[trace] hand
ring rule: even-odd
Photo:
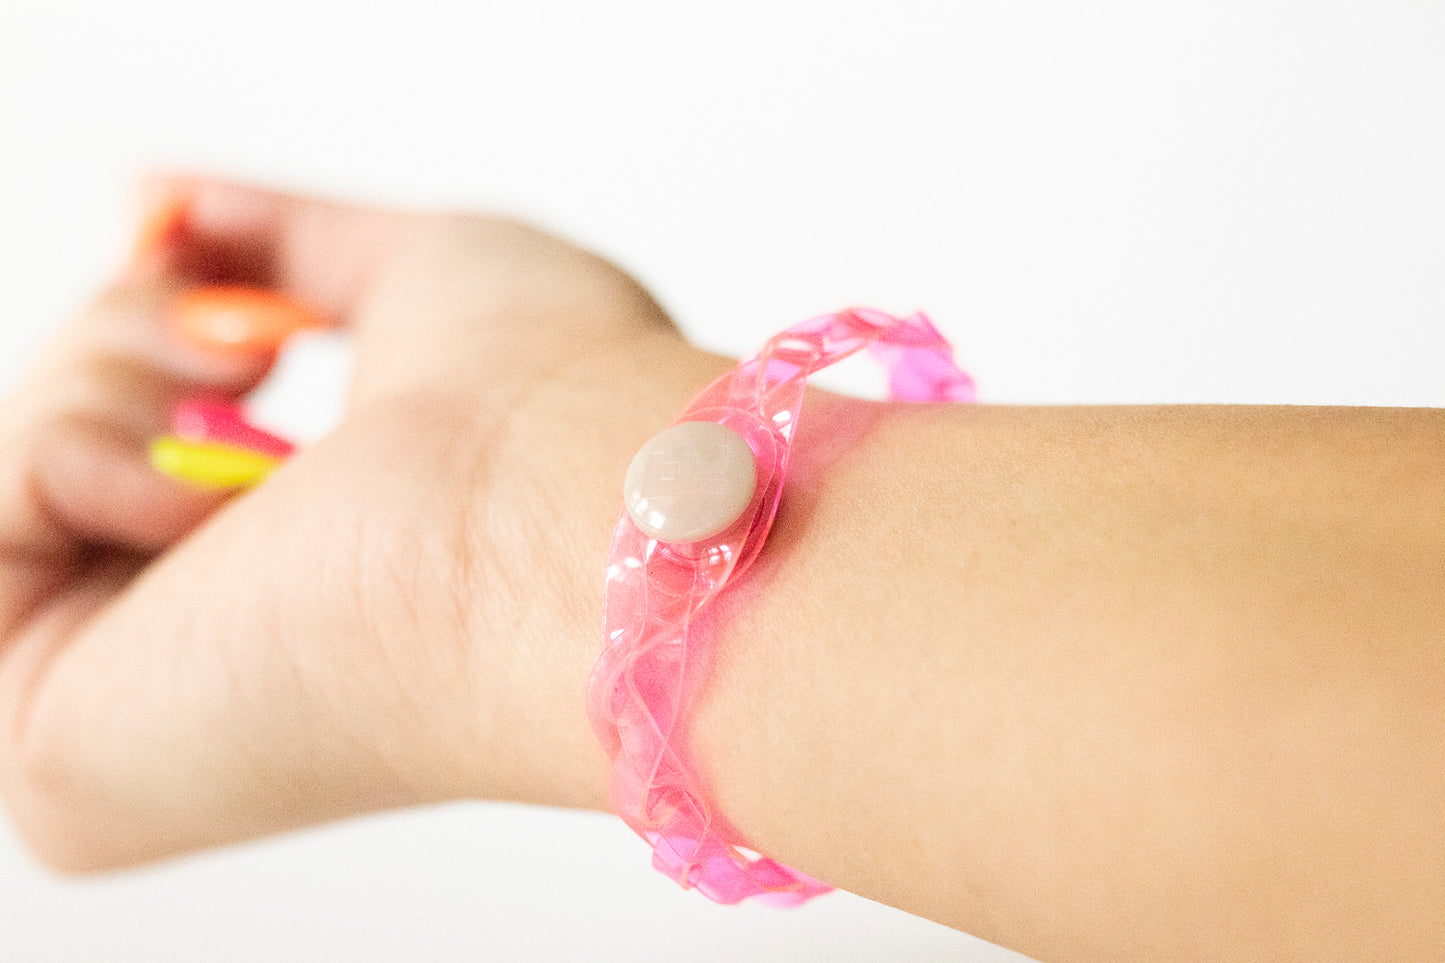
[[[583,706],[586,675],[599,644],[602,573],[627,459],[728,362],[690,348],[644,289],[607,261],[522,224],[480,217],[411,214],[340,205],[206,181],[166,181],[160,192],[187,200],[182,226],[141,258],[73,324],[0,415],[0,786],[22,833],[45,862],[75,872],[119,866],[385,807],[478,796],[605,807],[606,758],[592,741]],[[188,489],[146,465],[145,443],[165,430],[172,403],[199,390],[238,396],[258,384],[273,358],[206,353],[167,334],[167,310],[181,291],[209,282],[260,284],[315,306],[355,334],[357,371],[344,423],[253,492],[233,499]]]

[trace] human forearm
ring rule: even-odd
[[[892,410],[813,482],[790,493],[757,571],[729,598],[716,671],[697,722],[696,739],[721,808],[764,850],[839,885],[1043,957],[1244,956],[1340,951],[1398,957],[1441,948],[1439,907],[1445,904],[1445,659],[1445,417],[1435,410],[1186,408]],[[800,451],[827,429],[805,419]]]
[[[1434,411],[1280,408],[927,408],[871,405],[814,392],[805,409],[794,472],[771,541],[752,572],[724,597],[717,661],[692,732],[720,809],[764,851],[841,886],[1046,958],[1235,957],[1338,951],[1396,957],[1440,943],[1435,912],[1445,894],[1445,784],[1434,761],[1445,756],[1440,649],[1445,570],[1445,417]],[[525,798],[600,806],[606,771],[582,719],[580,693],[597,646],[603,543],[617,512],[615,485],[630,454],[726,362],[667,345],[659,376],[634,384],[607,430],[578,433],[567,449],[595,517],[575,565],[577,586],[565,647],[523,732],[555,734],[551,788]],[[621,388],[611,365],[597,366],[612,398]]]

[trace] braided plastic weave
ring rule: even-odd
[[[922,313],[899,319],[874,309],[855,308],[805,321],[771,338],[758,354],[706,388],[676,421],[715,421],[736,431],[750,446],[758,466],[756,488],[750,505],[729,529],[701,543],[666,543],[642,533],[625,510],[615,528],[606,578],[605,647],[589,683],[588,707],[594,729],[613,761],[611,792],[614,809],[654,849],[653,866],[687,888],[695,888],[717,902],[731,904],[752,897],[776,905],[796,905],[830,890],[830,886],[748,849],[739,832],[711,808],[702,791],[681,736],[713,637],[707,604],[746,569],[762,547],[779,505],[807,376],[865,348],[888,370],[890,398],[915,402],[973,402],[974,384],[953,362],[951,346]]]

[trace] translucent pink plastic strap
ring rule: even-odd
[[[975,397],[973,382],[953,363],[951,347],[922,313],[899,319],[873,309],[855,308],[805,321],[771,338],[761,352],[706,388],[676,421],[714,421],[732,428],[748,442],[756,460],[757,482],[752,501],[735,525],[703,543],[664,543],[641,532],[625,509],[614,532],[606,578],[605,647],[589,683],[588,706],[593,727],[613,761],[611,792],[615,810],[654,849],[653,865],[686,888],[695,888],[717,902],[731,904],[752,897],[777,905],[797,905],[832,888],[769,858],[747,852],[741,835],[708,805],[680,736],[712,639],[704,606],[748,567],[763,545],[778,507],[807,376],[864,348],[889,371],[891,398],[908,401],[971,402]]]

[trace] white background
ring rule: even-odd
[[[508,209],[596,247],[642,277],[699,343],[737,355],[786,322],[849,303],[930,310],[992,402],[1234,402],[1445,405],[1445,6],[1426,2],[954,3],[419,2],[0,0],[0,385],[8,385],[37,344],[116,264],[134,214],[128,185],[145,166],[195,167],[363,199]],[[374,819],[93,883],[59,883],[32,866],[0,829],[0,960],[935,960],[1006,960],[1010,955],[929,923],[841,894],[792,913],[714,907],[652,875],[640,844],[610,818],[479,805]]]

